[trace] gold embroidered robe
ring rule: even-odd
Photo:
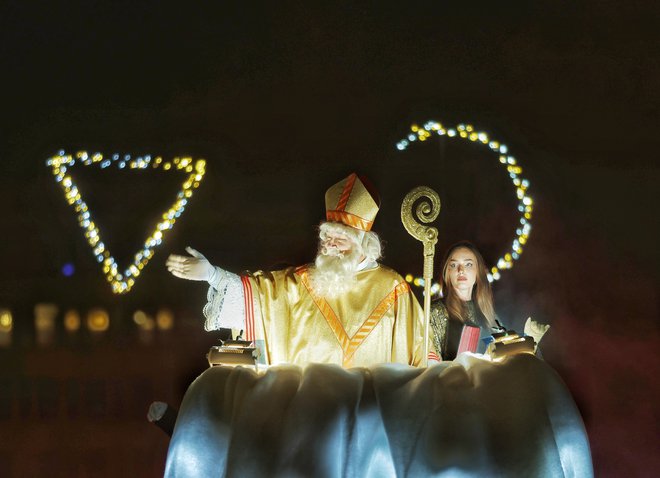
[[[308,266],[294,267],[272,272],[258,272],[242,276],[246,310],[246,339],[255,341],[265,354],[267,364],[287,363],[304,365],[315,362],[337,364],[345,367],[358,366],[369,366],[379,363],[395,362],[417,366],[423,364],[423,311],[404,279],[391,269],[379,264],[376,268],[358,272],[356,285],[347,293],[333,299],[325,299],[315,294],[310,286]]]

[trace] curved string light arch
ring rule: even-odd
[[[404,151],[413,143],[427,141],[434,135],[482,144],[493,152],[501,165],[505,168],[513,185],[518,203],[517,207],[519,218],[516,224],[515,235],[510,247],[496,262],[490,269],[488,273],[489,283],[501,279],[501,271],[512,268],[515,261],[519,259],[528,240],[531,232],[531,221],[534,202],[527,192],[530,186],[529,181],[522,176],[522,169],[514,156],[509,155],[507,146],[503,143],[493,139],[485,132],[476,130],[473,125],[463,123],[451,128],[446,128],[438,121],[428,121],[422,125],[412,124],[408,135],[396,143],[397,150]],[[407,273],[406,280],[416,286],[423,287],[424,279]],[[439,284],[434,283],[431,290],[436,295],[439,291]]]

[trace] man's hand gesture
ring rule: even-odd
[[[168,269],[174,276],[188,280],[205,281],[210,280],[214,272],[214,268],[209,262],[201,253],[190,247],[185,247],[190,256],[170,255],[167,260],[166,265]]]

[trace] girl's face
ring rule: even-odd
[[[478,267],[477,259],[475,255],[470,249],[464,247],[460,247],[453,251],[448,259],[446,269],[447,282],[452,287],[458,291],[463,292],[463,296],[471,297],[472,290],[476,282],[477,271]]]

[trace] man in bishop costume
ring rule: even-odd
[[[293,364],[302,366],[312,363],[328,363],[351,367],[393,362],[417,366],[424,365],[423,312],[406,281],[395,271],[377,262],[381,255],[380,238],[371,230],[379,207],[379,197],[366,178],[353,173],[327,190],[325,197],[327,220],[319,226],[319,250],[314,263],[275,271],[246,272],[238,275],[212,265],[203,255],[188,247],[189,256],[171,255],[166,264],[172,275],[189,280],[205,280],[209,283],[208,302],[204,308],[206,330],[228,328],[245,330],[245,339],[255,342],[267,364]]]

